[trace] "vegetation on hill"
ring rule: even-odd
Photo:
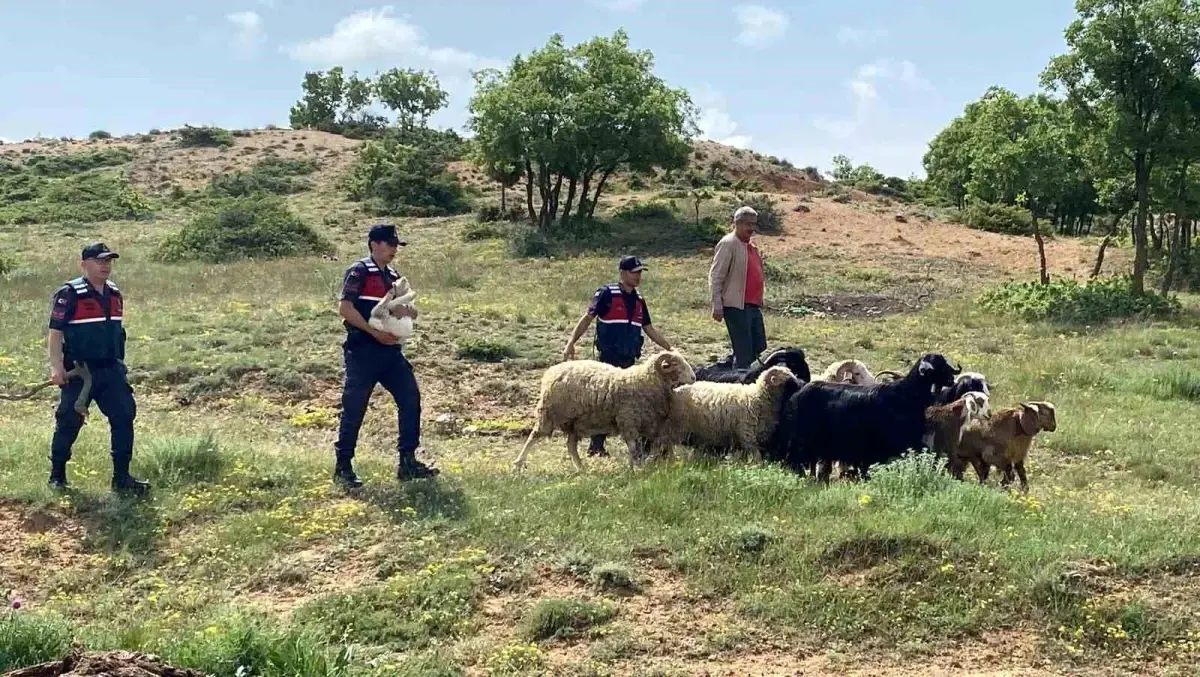
[[[470,103],[470,128],[476,133],[476,156],[485,173],[507,183],[523,177],[530,224],[545,232],[555,222],[591,218],[610,178],[621,167],[634,172],[684,167],[690,150],[688,141],[695,132],[695,109],[685,91],[671,88],[652,72],[654,58],[649,51],[631,51],[625,32],[617,31],[611,38],[597,37],[569,48],[558,33],[527,57],[516,57],[504,73],[490,68],[477,75],[478,88]],[[539,206],[535,207],[533,196],[536,190]]]
[[[314,231],[310,226],[288,209],[285,203],[273,196],[257,194],[217,202],[204,213],[188,222],[179,232],[165,241],[159,255],[166,261],[200,261],[210,263],[221,263],[243,259],[266,259],[315,254],[329,251],[332,245]]]
[[[1119,224],[1140,204],[1145,265],[1165,290],[1200,280],[1194,241],[1196,136],[1184,120],[1196,103],[1193,2],[1080,0],[1080,21],[1067,32],[1072,51],[1046,71],[1067,97],[990,89],[929,146],[928,180],[900,179],[837,155],[828,183],[816,168],[694,139],[689,97],[653,75],[650,53],[632,51],[623,32],[567,47],[558,36],[503,70],[484,73],[472,107],[475,141],[427,125],[446,97],[433,74],[393,69],[366,79],[338,68],[306,74],[289,132],[189,127],[165,134],[32,144],[0,152],[0,392],[16,391],[44,377],[46,300],[85,237],[102,236],[123,252],[116,278],[128,295],[129,372],[140,404],[134,470],[155,482],[151,497],[132,501],[108,493],[108,432],[103,422],[83,429],[69,471],[75,490],[57,496],[44,485],[53,390],[0,408],[0,672],[61,657],[69,648],[146,650],[215,674],[264,676],[735,674],[774,671],[973,672],[1186,673],[1199,659],[1200,446],[1186,421],[1200,399],[1196,296],[1148,294],[1134,276],[1026,280],[1010,248],[1074,266],[1092,250],[1072,237],[1098,230],[1123,245]],[[931,349],[992,380],[992,411],[1024,401],[1054,401],[1061,426],[1033,446],[1028,496],[947,477],[938,458],[917,454],[872,471],[870,479],[821,486],[770,465],[691,457],[630,471],[618,440],[581,475],[570,475],[561,436],[539,444],[527,475],[506,472],[528,429],[539,382],[597,285],[613,280],[616,255],[634,252],[651,260],[643,289],[665,334],[697,367],[728,352],[724,327],[710,318],[705,279],[714,242],[741,203],[758,209],[769,291],[764,310],[770,346],[801,345],[814,369],[853,356],[878,369],[905,369]],[[421,383],[424,454],[443,470],[437,482],[395,483],[395,409],[381,390],[368,408],[355,461],[368,486],[348,495],[329,482],[343,371],[336,293],[350,257],[362,256],[365,224],[392,215],[412,238],[395,263],[420,292],[418,335],[405,349]],[[921,216],[951,208],[972,232],[927,218],[906,224],[920,206]],[[547,109],[562,125],[531,133]],[[167,196],[150,203],[133,185]],[[366,114],[380,102],[395,119]]]
[[[924,159],[930,185],[939,196],[978,214],[997,212],[978,203],[1008,205],[1027,211],[1029,227],[1042,249],[1040,223],[1046,220],[1062,234],[1091,233],[1097,219],[1109,221],[1102,231],[1108,239],[1126,232],[1136,248],[1130,287],[1141,295],[1151,263],[1162,263],[1160,290],[1165,293],[1190,276],[1190,250],[1200,209],[1200,182],[1196,177],[1200,151],[1200,129],[1194,123],[1200,111],[1200,4],[1190,1],[1079,0],[1079,17],[1065,30],[1070,51],[1053,59],[1041,77],[1049,92],[1020,97],[1004,88],[991,87],[980,100],[972,103],[933,140]],[[968,224],[992,223],[996,221],[968,215]],[[1025,231],[1025,224],[1012,221],[1004,229]],[[1126,227],[1120,224],[1131,211],[1136,215]],[[1050,281],[1043,269],[1042,283]]]

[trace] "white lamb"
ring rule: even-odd
[[[823,372],[812,379],[814,381],[849,383],[857,385],[870,385],[878,382],[874,375],[870,372],[864,363],[855,359],[848,359],[832,363]]]
[[[577,470],[584,471],[584,465],[578,454],[579,438],[600,434],[619,434],[628,445],[631,466],[643,457],[648,444],[659,437],[669,415],[673,387],[696,382],[693,368],[678,352],[668,351],[655,354],[628,368],[621,368],[592,360],[573,360],[552,365],[544,372],[535,414],[537,422],[513,464],[514,471],[522,469],[534,440],[550,436],[557,428],[567,435],[567,450]]]
[[[763,371],[753,383],[745,384],[698,381],[692,384],[679,386],[673,392],[671,415],[663,437],[663,448],[669,455],[672,445],[679,443],[701,448],[736,449],[754,457],[761,458],[762,449],[777,424],[780,399],[789,391],[788,384],[797,389],[802,385],[786,366],[776,365]]]
[[[401,277],[393,285],[384,298],[380,300],[372,310],[368,321],[369,325],[379,330],[393,334],[399,338],[399,342],[402,346],[413,334],[413,321],[411,317],[405,316],[399,317],[395,316],[395,310],[403,306],[410,306],[417,293],[411,287],[406,277]]]

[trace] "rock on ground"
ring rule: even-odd
[[[122,651],[91,653],[71,651],[63,659],[4,673],[3,677],[78,677],[103,675],[109,677],[205,677],[205,673],[194,669],[178,668],[168,665],[155,655]]]

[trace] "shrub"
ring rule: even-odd
[[[317,169],[317,163],[312,160],[288,160],[272,157],[260,161],[250,170],[214,177],[209,186],[209,193],[225,197],[242,197],[260,193],[282,195],[302,192],[311,188],[311,184],[298,176],[310,174]]]
[[[107,148],[99,151],[55,156],[43,155],[35,155],[25,159],[24,164],[27,169],[40,176],[60,178],[98,168],[122,165],[133,160],[133,152],[126,148]]]
[[[233,135],[227,130],[217,127],[208,126],[200,127],[194,127],[187,125],[180,130],[180,147],[228,147],[234,144]]]
[[[1129,276],[1112,276],[1090,280],[1082,284],[1073,280],[1061,280],[1045,285],[1035,282],[1006,283],[983,293],[976,301],[983,307],[993,311],[1013,313],[1027,320],[1056,320],[1077,323],[1097,322],[1112,318],[1143,317],[1163,317],[1173,315],[1181,310],[1181,305],[1177,298],[1148,293],[1136,295],[1132,292]]]
[[[582,631],[610,620],[615,614],[614,608],[607,603],[597,604],[572,600],[548,599],[539,602],[525,619],[523,631],[526,637],[534,641],[552,638],[567,638],[576,636]]]
[[[91,222],[141,218],[152,214],[152,206],[148,199],[134,188],[124,176],[93,172],[69,176],[62,179],[46,179],[28,171],[17,173],[0,173],[0,224]]]
[[[521,258],[543,258],[552,256],[556,250],[556,244],[547,234],[540,230],[527,225],[523,225],[513,229],[509,237],[509,250],[512,255]]]
[[[106,131],[102,130],[97,130],[90,133],[88,137],[91,140],[103,140],[112,138],[112,134]]]
[[[643,202],[639,201],[631,201],[613,210],[611,217],[622,220],[655,219],[665,219],[674,220],[678,216],[670,204],[658,201]]]
[[[520,222],[526,220],[527,216],[525,208],[519,204],[509,204],[506,211],[501,211],[499,205],[488,203],[480,206],[476,211],[476,217],[479,222],[484,223],[488,223],[500,221]]]
[[[512,345],[506,342],[486,339],[474,339],[460,343],[455,356],[459,359],[483,362],[500,362],[505,359],[517,357],[517,351]]]
[[[1029,212],[1025,209],[1010,205],[997,204],[980,201],[973,201],[955,218],[971,228],[998,233],[1018,235],[1032,235],[1033,231]],[[1049,229],[1043,229],[1043,234],[1048,235]]]
[[[436,151],[402,144],[392,135],[380,141],[367,141],[359,150],[359,159],[346,181],[346,187],[352,200],[365,202],[366,211],[379,215],[414,216],[439,216],[469,212],[470,207],[462,187],[455,176],[446,171],[444,159]]]
[[[17,261],[10,255],[0,251],[0,277],[6,277],[15,271],[18,266]]]
[[[266,259],[319,253],[330,250],[331,246],[310,227],[291,212],[278,197],[255,197],[229,200],[191,221],[178,234],[165,241],[161,255],[164,261],[178,261],[192,259],[213,263],[255,258]]]
[[[490,223],[472,223],[465,227],[462,234],[462,239],[469,242],[503,238],[506,234],[504,229],[500,226]]]
[[[743,205],[751,206],[757,213],[757,231],[766,234],[780,234],[783,229],[783,216],[768,194],[748,194],[736,196],[734,210]],[[732,211],[729,218],[732,219]]]

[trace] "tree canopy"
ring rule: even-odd
[[[1077,233],[1098,214],[1108,214],[1115,224],[1137,205],[1136,217],[1130,229],[1135,248],[1132,290],[1142,294],[1151,254],[1171,247],[1171,264],[1178,262],[1177,251],[1188,247],[1198,204],[1192,167],[1200,160],[1200,72],[1200,0],[1077,0],[1077,18],[1064,31],[1069,51],[1052,59],[1041,78],[1046,91],[1021,98],[1006,89],[993,87],[971,104],[930,142],[924,161],[930,188],[962,208],[977,202],[1017,206],[1028,210],[1038,238],[1037,219],[1048,218],[1059,225],[1060,232]],[[1170,231],[1160,215],[1158,229],[1147,229],[1153,212],[1172,215]]]
[[[555,34],[547,43],[527,56],[516,56],[506,70],[489,69],[476,74],[478,88],[470,103],[469,127],[475,132],[477,159],[488,175],[506,178],[518,173],[526,183],[526,206],[531,224],[544,229],[561,218],[591,217],[609,178],[622,167],[634,171],[684,166],[695,132],[695,108],[685,90],[672,88],[653,73],[653,55],[648,51],[633,51],[624,30],[607,37],[597,37],[573,47],[566,46],[561,35]],[[565,202],[561,199],[564,185],[567,189]],[[541,206],[535,206],[535,189]]]

